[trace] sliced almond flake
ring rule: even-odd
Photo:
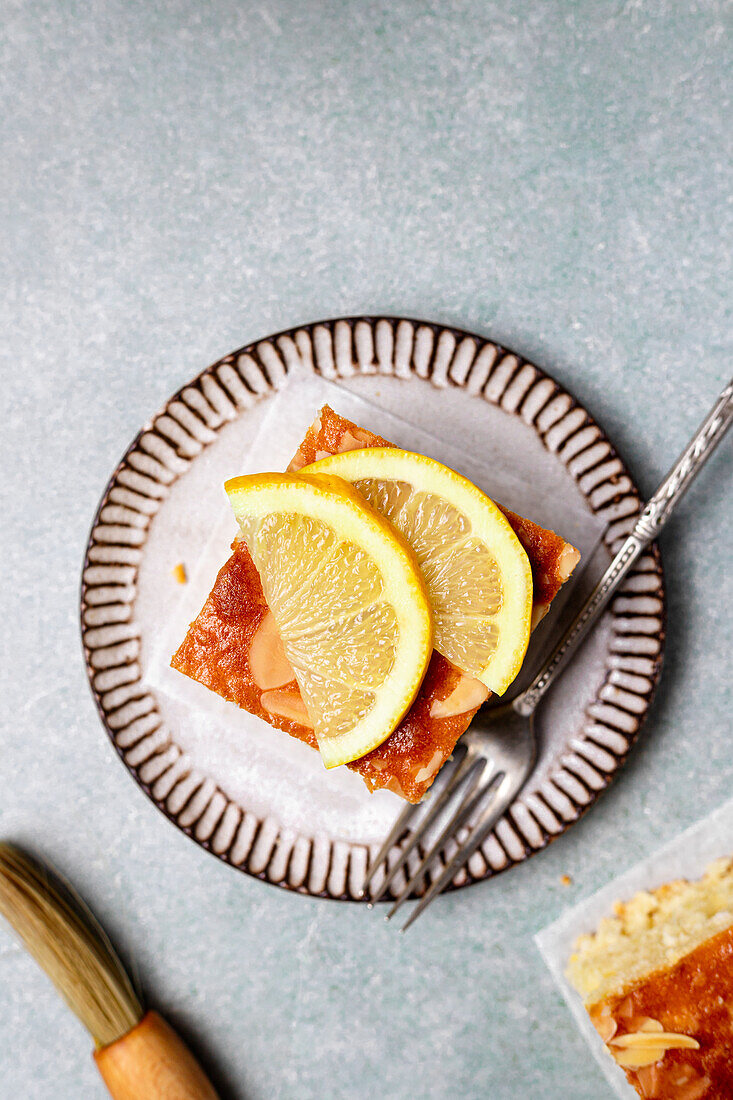
[[[616,1036],[610,1040],[610,1045],[624,1049],[648,1049],[662,1045],[667,1049],[699,1049],[699,1043],[692,1037],[677,1033],[644,1031]]]
[[[431,705],[430,716],[434,718],[447,718],[462,714],[479,706],[489,697],[489,691],[482,682],[466,675],[462,675],[451,693],[444,700],[434,700]]]
[[[248,654],[249,665],[254,681],[261,690],[265,690],[281,687],[295,679],[294,671],[285,654],[282,640],[272,613],[268,610],[264,616],[251,642]]]
[[[661,1047],[638,1050],[611,1051],[616,1063],[623,1068],[636,1068],[651,1065],[663,1058],[666,1052],[666,1048]]]
[[[308,714],[304,703],[299,693],[293,690],[271,690],[263,693],[260,700],[263,708],[272,714],[277,715],[307,728],[313,728],[313,724]]]

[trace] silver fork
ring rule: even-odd
[[[504,707],[482,711],[457,744],[453,754],[441,770],[438,786],[421,805],[406,805],[371,864],[361,894],[370,893],[370,906],[383,897],[394,879],[431,828],[438,823],[451,801],[458,803],[440,833],[405,884],[385,918],[389,921],[416,889],[451,840],[459,844],[456,851],[439,871],[401,929],[405,931],[459,872],[514,801],[533,771],[538,751],[533,718],[538,705],[600,615],[643,551],[655,540],[672,511],[725,434],[733,418],[733,385],[731,381],[640,515],[632,531],[545,664],[529,686]],[[409,831],[404,844],[391,867],[386,865],[391,850],[403,838],[411,821],[422,808],[425,812],[416,827]],[[382,866],[386,873],[375,893],[369,891]],[[468,837],[458,843],[459,830],[469,827]]]

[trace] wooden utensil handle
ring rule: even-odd
[[[218,1100],[215,1090],[191,1053],[173,1029],[157,1013],[149,1011],[133,1029],[117,1041],[94,1052],[94,1058],[100,1073],[114,1100]]]

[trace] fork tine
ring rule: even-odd
[[[495,789],[490,801],[466,841],[454,855],[438,878],[434,881],[415,907],[400,931],[404,932],[420,915],[437,895],[444,889],[473,854],[505,812],[514,796],[515,792],[511,783],[506,783],[506,775]],[[481,793],[482,798],[492,785],[490,781]],[[503,786],[505,789],[504,796],[499,795]]]
[[[372,897],[370,904],[376,904],[384,894],[396,875],[429,827],[439,815],[451,796],[469,773],[476,759],[466,750],[454,767],[449,779],[444,783],[441,790],[432,796],[428,804],[428,810],[416,830],[411,833],[408,843],[402,849],[399,857],[389,870],[380,887],[379,892]]]
[[[487,761],[483,756],[473,761],[474,767],[468,785],[458,806],[441,832],[439,837],[427,853],[386,916],[385,920],[390,920],[409,897],[412,890],[423,877],[435,858],[442,850],[446,842],[451,839],[470,816],[491,785],[496,781],[498,773],[492,772],[488,785],[481,787],[476,795],[475,793],[481,782],[483,772],[487,766],[491,767],[491,761]]]
[[[359,896],[364,897],[377,871],[385,860],[391,849],[403,834],[409,822],[419,809],[419,804],[412,804],[408,803],[395,822],[390,832],[382,844],[365,878]]]

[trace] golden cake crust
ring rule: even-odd
[[[297,711],[290,703],[302,704],[295,679],[278,684],[275,692],[264,690],[255,680],[250,661],[251,646],[268,613],[259,577],[244,542],[235,541],[231,558],[222,567],[207,601],[172,659],[171,666],[272,725],[317,748],[313,729],[297,720]],[[419,802],[488,694],[483,685],[459,671],[449,661],[434,651],[418,695],[397,729],[378,748],[347,766],[362,776],[370,791],[386,787],[411,802]],[[533,572],[535,622],[539,620],[579,558],[578,552],[557,534],[504,510],[527,552]],[[288,468],[294,472],[324,456],[369,446],[391,446],[387,440],[355,425],[324,405]]]
[[[662,1057],[647,1065],[625,1069],[628,1080],[646,1100],[731,1100],[733,1096],[733,925],[705,941],[672,966],[656,972],[635,983],[621,993],[589,1007],[590,1017],[613,1053],[620,1048],[613,1043],[621,1036],[649,1029],[646,1021],[660,1022],[664,1033],[687,1036],[699,1043],[699,1049],[667,1049]]]

